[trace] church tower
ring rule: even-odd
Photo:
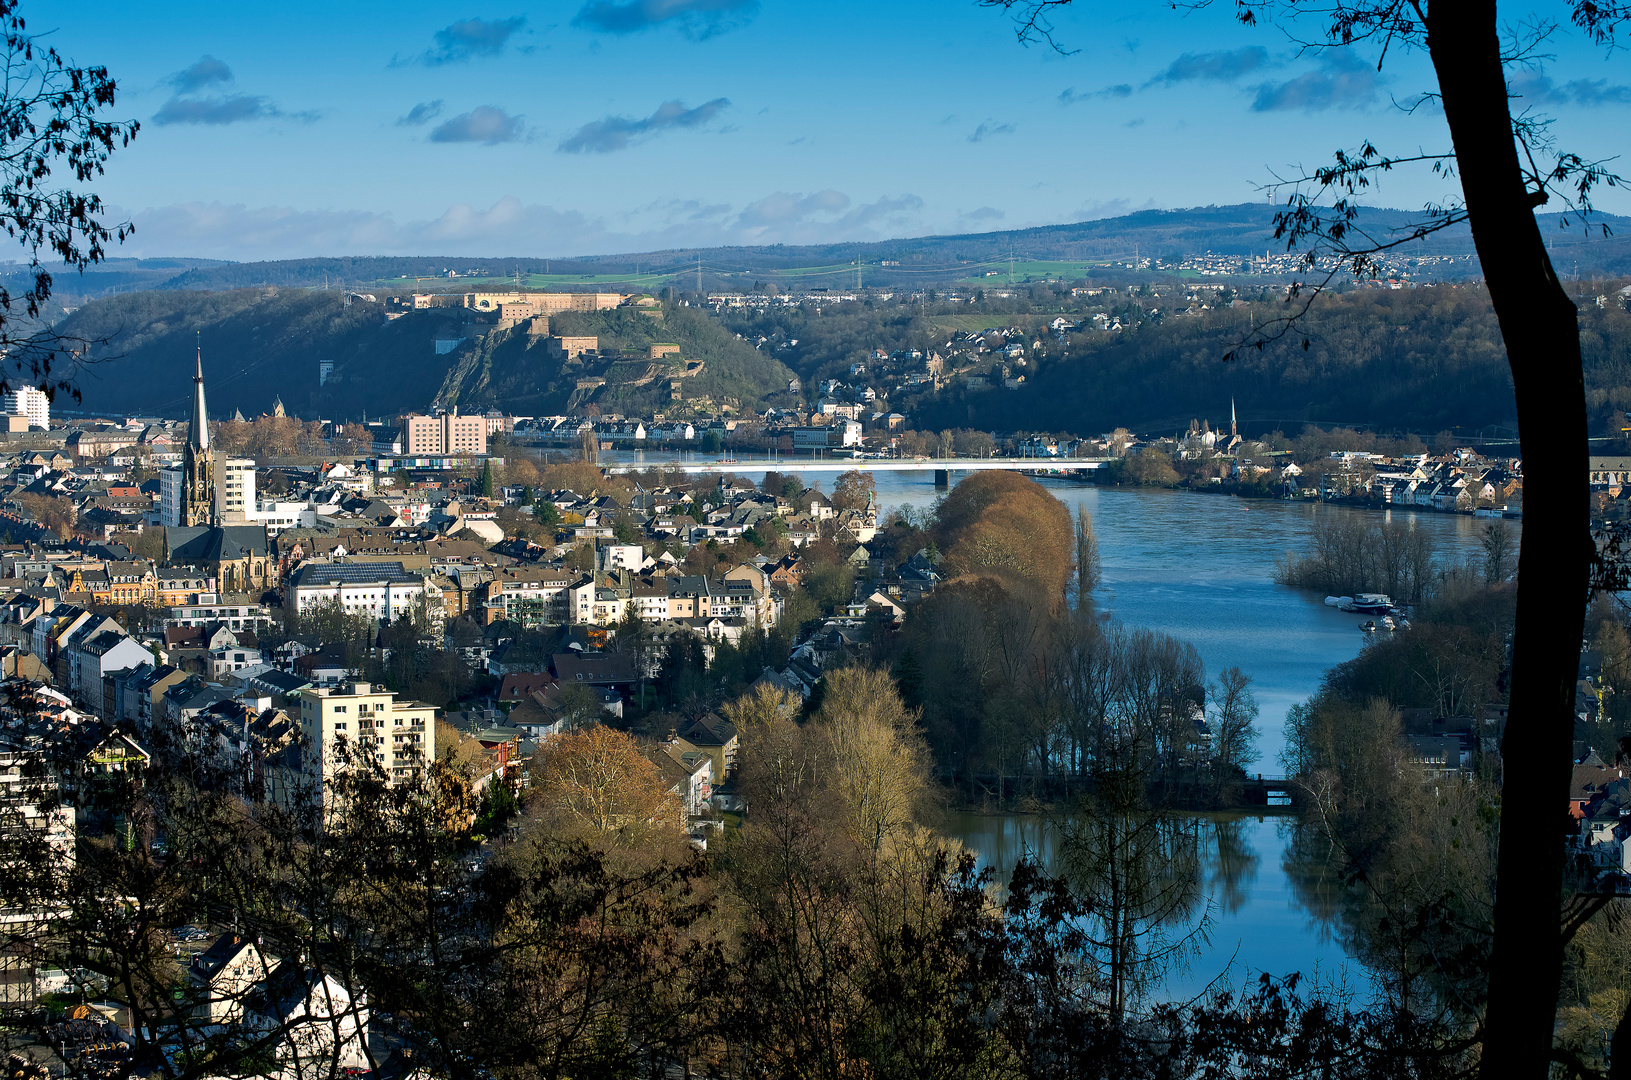
[[[1231,439],[1238,438],[1238,433],[1236,418],[1235,403],[1233,398],[1231,398],[1231,420],[1230,433]]]
[[[193,404],[189,431],[183,459],[183,483],[180,524],[187,527],[211,525],[214,521],[214,464],[208,425],[202,371],[200,346],[195,370]]]

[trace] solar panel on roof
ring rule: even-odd
[[[350,584],[384,582],[420,582],[421,578],[405,571],[400,563],[376,563],[372,564],[330,564],[309,566],[302,569],[300,579],[301,585],[312,582]]]

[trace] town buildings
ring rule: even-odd
[[[289,579],[286,607],[294,615],[309,615],[327,605],[348,614],[386,623],[404,617],[440,625],[443,615],[440,590],[424,577],[405,571],[401,562],[342,563],[311,561],[301,566]]]

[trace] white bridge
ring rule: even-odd
[[[690,473],[718,472],[775,471],[784,473],[805,472],[832,472],[854,470],[866,472],[934,472],[938,483],[948,482],[950,473],[998,470],[1064,474],[1084,470],[1097,470],[1116,458],[1016,457],[970,458],[794,458],[773,456],[729,458],[703,458],[692,455],[676,457],[653,454],[643,462],[607,464],[607,472],[626,473],[655,468]]]

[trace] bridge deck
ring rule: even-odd
[[[965,472],[995,470],[1025,471],[1058,469],[1070,471],[1100,468],[1113,458],[933,458],[884,459],[752,457],[730,458],[684,459],[653,453],[645,462],[611,464],[607,466],[608,472],[619,473],[657,468],[687,472],[744,471],[774,470],[780,472],[826,472],[854,470],[881,472],[917,472],[934,471]]]

